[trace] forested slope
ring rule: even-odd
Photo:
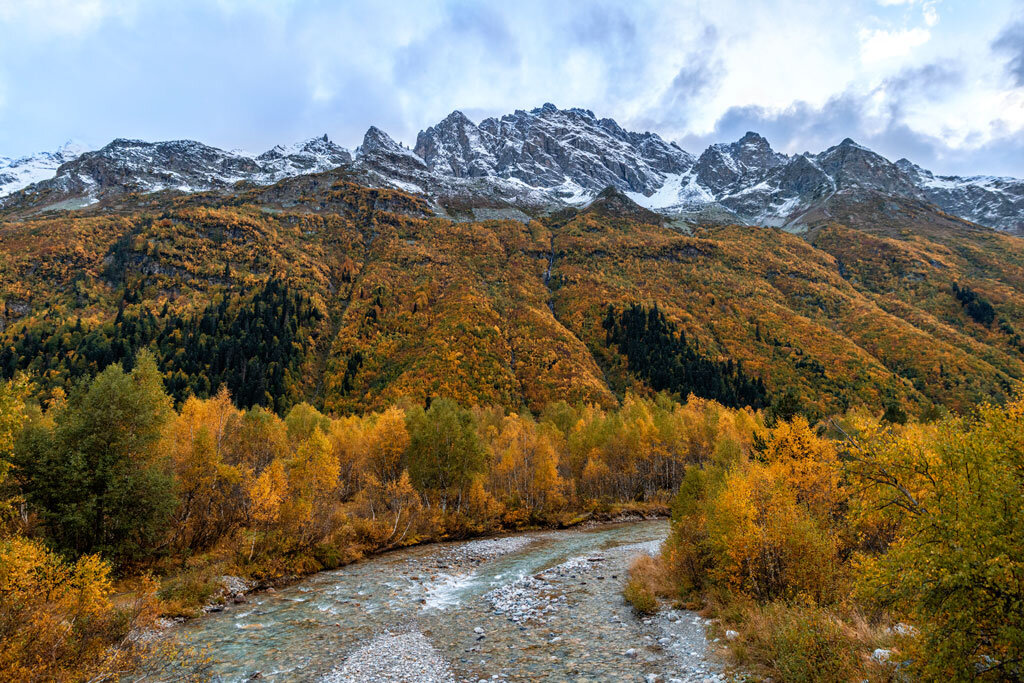
[[[808,220],[809,233],[797,236],[776,229],[732,226],[679,229],[614,192],[605,193],[589,207],[518,221],[455,222],[433,216],[420,198],[397,191],[359,187],[338,172],[303,177],[231,195],[131,195],[83,211],[7,217],[0,225],[0,374],[31,370],[49,393],[150,347],[174,397],[212,395],[225,381],[241,405],[263,404],[282,412],[303,399],[336,414],[381,408],[403,397],[420,404],[442,396],[462,402],[538,410],[554,399],[614,406],[626,390],[650,391],[652,380],[603,326],[609,309],[656,308],[702,363],[727,363],[764,386],[766,406],[784,401],[814,418],[860,404],[879,410],[890,404],[919,415],[942,405],[956,410],[985,399],[1003,400],[1024,373],[1024,344],[1017,329],[1024,309],[1024,241],[944,216],[925,205],[874,206],[868,197]],[[668,389],[683,394],[700,389],[679,381]]]

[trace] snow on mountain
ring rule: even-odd
[[[326,135],[288,146],[277,146],[257,156],[222,150],[188,140],[152,143],[119,139],[96,151],[86,152],[71,147],[14,161],[0,158],[0,204],[24,199],[63,207],[68,198],[80,204],[127,192],[228,190],[237,183],[268,185],[289,177],[344,167],[362,182],[426,195],[441,213],[445,206],[506,206],[517,210],[586,204],[610,186],[642,206],[665,214],[713,218],[757,225],[799,226],[802,215],[837,194],[877,193],[931,202],[949,213],[993,228],[1024,234],[1024,181],[1010,178],[938,176],[904,159],[894,163],[848,138],[822,152],[788,155],[774,151],[767,140],[753,131],[733,142],[710,145],[698,158],[653,133],[628,132],[612,119],[598,119],[590,110],[545,105],[474,123],[459,110],[418,134],[414,148],[409,148],[372,126],[354,153],[332,143]]]
[[[80,200],[79,204],[88,204],[105,196],[134,192],[146,193],[169,189],[187,192],[224,189],[243,181],[260,185],[271,184],[292,176],[320,172],[351,163],[352,155],[323,136],[286,147],[278,146],[258,156],[226,151],[191,140],[180,140],[151,143],[139,140],[116,139],[99,150],[32,157],[39,160],[32,166],[37,173],[19,187],[27,198],[40,196]]]
[[[906,159],[901,159],[895,163],[921,190],[927,200],[951,214],[965,218],[983,225],[1024,235],[1024,180],[1005,177],[981,176],[964,177],[952,176],[938,176]]]
[[[257,156],[254,160],[262,167],[262,173],[252,180],[258,184],[271,184],[287,177],[327,171],[352,162],[352,154],[346,149],[335,144],[325,135],[288,146],[279,145]]]
[[[81,144],[69,141],[53,152],[45,152],[15,159],[0,157],[0,197],[8,195],[34,183],[54,176],[58,167],[62,164],[71,161],[86,150]]]
[[[488,118],[476,126],[460,112],[455,112],[438,124],[420,133],[414,151],[425,161],[432,172],[457,177],[494,177],[520,180],[530,187],[551,190],[557,195],[576,196],[575,187],[590,191],[592,196],[609,185],[625,191],[651,192],[664,184],[669,174],[685,172],[694,164],[693,156],[652,133],[627,132],[611,119],[598,120],[590,110],[574,109],[561,110],[550,103],[530,111],[520,110],[500,118]]]

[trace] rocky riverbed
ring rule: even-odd
[[[705,641],[705,621],[693,612],[669,611],[640,619],[620,596],[628,566],[635,554],[656,552],[668,529],[665,521],[645,521],[579,530],[545,532],[408,549],[376,557],[336,571],[322,573],[278,592],[253,595],[245,602],[177,628],[177,636],[208,651],[216,680],[323,681],[511,682],[516,681],[726,681],[712,644]]]

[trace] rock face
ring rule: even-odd
[[[287,147],[279,146],[257,156],[223,151],[191,140],[153,143],[119,139],[92,153],[62,147],[58,152],[14,161],[0,158],[0,198],[0,207],[21,203],[68,208],[67,200],[76,199],[80,205],[127,192],[229,190],[238,181],[265,186],[287,178],[341,167],[361,182],[424,194],[437,206],[466,205],[474,212],[545,209],[588,204],[608,187],[623,193],[639,205],[662,214],[772,226],[800,226],[803,215],[820,208],[834,195],[882,194],[932,203],[947,213],[996,229],[1024,234],[1024,181],[1010,178],[937,176],[903,158],[895,164],[848,138],[821,153],[788,155],[774,151],[766,139],[752,131],[732,143],[710,145],[698,158],[653,133],[628,132],[611,119],[598,119],[590,110],[546,105],[475,123],[458,110],[418,134],[414,148],[407,148],[373,126],[353,154],[329,141],[326,135]]]
[[[920,188],[926,200],[938,206],[948,213],[991,227],[1024,235],[1024,180],[1004,177],[982,176],[963,177],[953,176],[937,176],[905,159],[901,159],[894,164]]]
[[[652,192],[664,184],[666,173],[682,173],[694,164],[693,156],[653,134],[627,132],[611,119],[597,119],[591,111],[577,108],[561,110],[550,103],[528,112],[520,110],[500,118],[488,118],[476,126],[460,112],[454,112],[440,123],[420,133],[414,152],[425,161],[432,172],[459,177],[493,177],[518,180],[533,188],[578,187],[595,193],[609,186],[639,192]]]
[[[323,137],[286,147],[278,146],[256,157],[236,152],[227,152],[195,141],[183,140],[151,143],[139,140],[117,139],[100,149],[75,155],[56,167],[53,177],[31,184],[20,192],[29,198],[33,195],[55,196],[60,199],[81,198],[87,203],[109,196],[133,192],[151,192],[169,189],[190,192],[227,188],[241,181],[262,185],[272,184],[288,177],[328,170],[352,162],[352,154]]]

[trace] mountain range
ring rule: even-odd
[[[822,152],[789,155],[774,151],[765,138],[751,131],[735,142],[711,145],[697,157],[654,133],[627,131],[610,118],[597,118],[590,110],[544,106],[474,123],[458,110],[420,133],[412,150],[372,126],[354,152],[336,145],[325,136],[255,155],[225,151],[193,141],[148,142],[118,139],[93,152],[66,146],[56,152],[15,160],[0,158],[0,210],[17,213],[56,208],[77,208],[129,193],[227,191],[240,187],[267,186],[288,178],[340,169],[361,185],[394,188],[424,196],[435,213],[456,218],[521,217],[587,204],[608,186],[616,188],[644,208],[690,223],[729,223],[783,227],[798,232],[808,229],[810,216],[829,215],[836,201],[887,196],[927,203],[952,216],[1009,233],[1024,234],[1024,180],[986,176],[938,176],[906,159],[891,161],[848,138]]]

